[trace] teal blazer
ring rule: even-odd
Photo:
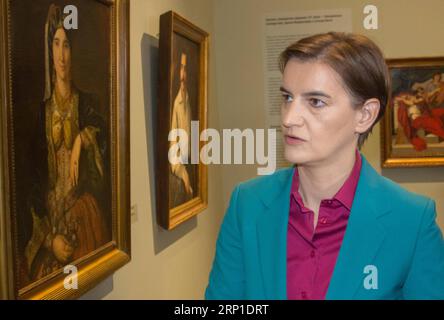
[[[409,192],[390,180],[378,174],[362,156],[362,166],[349,221],[326,295],[326,299],[444,299],[444,242],[442,234],[435,221],[436,213],[434,200]],[[234,190],[219,233],[214,261],[205,295],[206,299],[287,299],[286,286],[286,274],[287,230],[291,185],[294,167],[278,170],[273,175],[260,177],[238,184]],[[369,271],[365,266],[371,266]]]

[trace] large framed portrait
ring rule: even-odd
[[[444,166],[444,57],[428,58],[392,59],[387,60],[392,82],[391,98],[384,118],[381,125],[381,162],[383,167],[411,167]]]
[[[159,63],[159,95],[157,115],[156,178],[157,218],[160,225],[164,228],[170,230],[186,220],[196,215],[207,207],[207,167],[199,160],[199,151],[203,144],[199,134],[207,128],[207,96],[208,34],[179,15],[171,11],[164,14],[160,17]]]
[[[129,0],[50,0],[28,1],[0,0],[0,93],[1,109],[0,115],[2,150],[1,161],[0,264],[0,299],[69,299],[79,297],[130,260],[130,204],[128,72],[128,42]]]

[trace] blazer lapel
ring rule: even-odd
[[[384,191],[381,185],[381,177],[368,163],[362,155],[362,164],[360,176],[347,227],[341,247],[330,283],[326,298],[329,299],[352,299],[359,287],[363,285],[363,281],[365,277],[364,270],[365,266],[371,265],[376,254],[385,237],[385,230],[378,220],[379,217],[390,211],[389,203],[384,196]]]
[[[264,192],[260,196],[264,206],[264,211],[258,216],[257,225],[257,230],[258,248],[265,291],[265,296],[269,299],[287,299],[286,286],[286,270],[287,230],[290,198],[291,185],[292,177],[294,172],[293,168],[288,168],[280,172],[276,179],[271,182],[267,188],[260,190]]]

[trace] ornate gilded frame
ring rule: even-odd
[[[0,117],[1,129],[0,134],[2,150],[0,160],[0,289],[0,299],[74,299],[85,293],[125,264],[130,261],[130,146],[129,123],[129,0],[82,0],[86,1],[97,1],[108,7],[111,12],[110,31],[109,39],[111,45],[109,73],[111,111],[110,112],[110,140],[112,213],[112,240],[74,263],[78,270],[78,289],[65,289],[64,282],[66,275],[60,270],[23,288],[18,288],[16,283],[17,271],[16,255],[15,212],[15,175],[14,142],[11,122],[14,107],[12,99],[14,60],[11,48],[11,22],[10,0],[0,0]],[[40,6],[33,1],[28,4],[34,6]]]
[[[169,193],[170,189],[169,176],[170,167],[168,159],[169,142],[168,137],[172,114],[171,107],[174,101],[173,82],[174,67],[177,62],[174,57],[174,43],[173,38],[174,34],[181,36],[194,43],[199,47],[198,106],[199,134],[207,128],[207,98],[208,76],[208,54],[209,34],[176,13],[171,11],[164,14],[160,17],[159,60],[159,91],[157,116],[156,141],[156,191],[157,221],[159,225],[168,230],[173,229],[183,222],[203,211],[207,206],[207,166],[199,161],[198,168],[198,194],[188,201],[173,208],[169,206]],[[203,147],[203,142],[199,140],[199,151]]]
[[[383,168],[406,167],[429,167],[444,166],[444,156],[437,155],[432,152],[426,156],[421,156],[419,152],[414,156],[397,156],[393,154],[393,145],[392,141],[393,137],[395,116],[394,113],[394,104],[393,93],[392,91],[389,103],[387,107],[385,115],[381,122],[381,164]],[[425,68],[438,68],[444,70],[444,57],[429,57],[427,58],[412,58],[390,59],[386,60],[391,75],[395,69],[401,70],[403,69],[407,70],[410,68],[419,70]],[[392,75],[392,82],[394,80]]]

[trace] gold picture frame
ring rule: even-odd
[[[168,154],[173,142],[168,139],[170,131],[174,129],[181,129],[188,134],[188,140],[192,136],[191,121],[198,121],[198,135],[207,128],[207,98],[208,76],[208,50],[209,34],[176,13],[171,11],[160,16],[159,61],[159,95],[157,115],[156,142],[156,196],[158,224],[164,228],[170,230],[207,208],[207,166],[200,162],[192,164],[189,160],[174,166],[169,161]],[[203,145],[199,138],[198,151]],[[189,153],[185,156],[190,160]]]
[[[129,0],[77,0],[67,1],[55,0],[23,1],[0,0],[0,113],[2,152],[0,159],[0,299],[75,299],[91,289],[130,260],[130,154],[129,113]],[[80,22],[77,29],[71,30],[63,24],[68,14],[64,11],[67,5],[75,5]]]
[[[444,57],[431,57],[427,58],[414,58],[392,59],[387,60],[392,82],[391,97],[385,115],[381,123],[381,163],[383,168],[404,167],[435,167],[444,165]]]

